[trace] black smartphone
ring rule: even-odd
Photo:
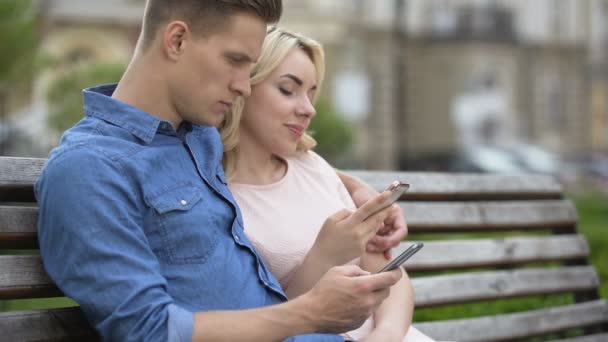
[[[408,248],[398,256],[390,262],[381,270],[377,273],[391,271],[400,266],[407,260],[421,249],[425,245],[421,242],[416,242]]]

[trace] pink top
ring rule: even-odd
[[[305,153],[297,153],[286,159],[287,171],[284,177],[276,183],[265,185],[252,185],[236,183],[230,184],[230,188],[243,214],[245,233],[265,262],[284,288],[288,286],[291,278],[313,245],[325,219],[344,208],[354,209],[355,206],[347,190],[332,167],[322,157],[310,151]],[[349,337],[357,339],[366,335],[373,329],[373,321],[371,317],[361,328],[348,333]]]

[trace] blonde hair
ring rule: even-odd
[[[321,44],[314,40],[296,33],[274,27],[269,27],[263,45],[261,55],[252,69],[250,79],[253,86],[267,79],[270,75],[294,49],[301,49],[308,55],[316,69],[317,83],[317,90],[312,100],[313,104],[320,91],[325,72],[324,53]],[[242,97],[237,100],[232,109],[226,116],[224,120],[218,127],[224,148],[223,163],[226,176],[230,180],[236,171],[236,160],[239,143],[239,126],[244,106],[244,101]],[[308,133],[304,133],[297,145],[297,151],[308,151],[315,147],[317,143]]]

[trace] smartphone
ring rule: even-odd
[[[390,262],[381,270],[377,273],[391,271],[402,265],[403,263],[420,250],[424,245],[422,242],[416,242],[408,248],[402,253]]]
[[[394,181],[387,187],[385,191],[390,191],[391,193],[390,197],[372,210],[373,214],[372,215],[393,204],[409,189],[410,185],[407,183],[399,181]]]

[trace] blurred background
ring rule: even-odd
[[[336,165],[347,168],[493,172],[537,172],[554,174],[567,184],[590,180],[598,188],[608,190],[608,0],[359,0],[337,1],[313,0],[285,0],[285,13],[281,25],[314,37],[324,44],[327,54],[328,73],[313,128],[320,143],[319,152]],[[117,81],[128,62],[137,40],[145,0],[0,0],[2,55],[0,59],[0,153],[4,155],[43,157],[57,144],[62,132],[82,117],[81,89],[95,84]]]
[[[280,25],[311,36],[325,45],[327,60],[327,76],[312,127],[319,144],[318,152],[340,168],[514,173],[527,172],[550,174],[561,180],[578,209],[580,228],[590,241],[591,258],[602,279],[602,297],[608,298],[608,105],[608,0],[284,0],[285,12]],[[44,157],[59,140],[63,131],[82,118],[81,90],[92,85],[118,81],[136,45],[145,0],[0,0],[0,156]],[[28,306],[23,301],[0,301],[0,309]],[[498,313],[511,310],[512,300],[497,308]],[[416,313],[444,318],[444,313]],[[466,309],[488,310],[486,304]]]

